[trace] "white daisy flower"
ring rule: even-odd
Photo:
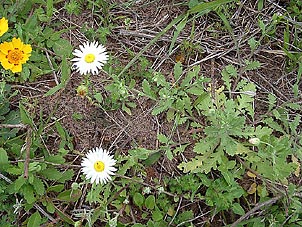
[[[96,183],[96,184],[100,183],[104,184],[108,182],[111,178],[110,175],[114,175],[114,173],[117,169],[114,167],[112,167],[116,164],[116,160],[111,156],[109,154],[106,150],[103,150],[100,146],[99,148],[95,148],[89,151],[86,156],[82,161],[81,165],[82,167],[82,172],[86,175],[86,179],[90,179],[91,183]]]
[[[87,42],[83,45],[79,45],[79,49],[75,49],[72,54],[76,57],[71,60],[72,62],[73,60],[73,68],[74,68],[83,75],[91,72],[93,74],[97,74],[98,72],[108,60],[108,56],[106,50],[106,48],[102,45],[95,41],[96,42],[90,42],[92,43]]]

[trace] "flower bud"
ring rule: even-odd
[[[249,139],[249,143],[254,144],[252,145],[258,146],[260,143],[261,142],[260,139],[255,137],[256,138],[251,138]]]
[[[76,90],[78,95],[81,97],[86,97],[88,93],[88,87],[85,85],[79,85]]]

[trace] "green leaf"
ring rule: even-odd
[[[175,81],[178,81],[180,77],[181,76],[183,71],[182,67],[182,63],[178,62],[177,62],[174,67],[174,77]]]
[[[64,88],[64,85],[61,83],[59,84],[47,91],[44,95],[44,97],[47,97],[52,95],[61,89]]]
[[[245,214],[245,211],[244,210],[239,203],[234,203],[232,207],[233,212],[236,214],[241,215],[241,216]]]
[[[204,11],[208,11],[212,10],[217,7],[223,4],[229,3],[235,1],[233,0],[215,0],[217,1],[205,2],[201,3],[191,8],[191,9],[187,12],[191,14],[194,13],[199,13]]]
[[[154,153],[150,155],[149,156],[144,162],[144,163],[146,166],[150,166],[154,164],[158,161],[161,156],[161,152],[158,152]]]
[[[59,216],[60,216],[61,220],[62,220],[67,223],[73,225],[71,226],[75,226],[75,224],[73,220],[66,214],[59,209],[55,206],[56,207],[54,207]]]
[[[67,57],[69,57],[71,54],[73,48],[69,41],[61,38],[61,39],[58,40],[54,42],[54,43],[53,47],[52,47],[55,53],[59,56],[64,57],[62,58]]]
[[[245,69],[246,71],[250,70],[254,70],[259,68],[261,67],[261,63],[258,61],[253,61],[245,60],[245,65],[246,63]]]
[[[169,138],[168,138],[163,134],[159,133],[157,136],[158,141],[163,144],[168,144],[169,140]]]
[[[70,169],[66,171],[62,173],[61,172],[61,176],[60,179],[57,180],[62,183],[63,183],[68,180],[71,180],[74,174],[74,171]]]
[[[64,57],[62,58],[61,69],[61,82],[64,86],[65,88],[65,86],[68,81],[70,77],[70,67],[68,63],[66,58]]]
[[[66,132],[62,125],[57,121],[55,123],[56,129],[59,134],[61,138],[61,139],[66,140]]]
[[[172,38],[168,53],[169,53],[169,55],[171,54],[172,50],[177,39],[180,33],[184,28],[187,22],[187,16],[181,20],[176,27],[176,31],[174,31],[174,34]],[[176,81],[178,79],[177,77]]]
[[[6,169],[9,164],[8,156],[6,150],[5,150],[2,148],[0,148],[0,170]]]
[[[248,40],[248,43],[252,51],[256,50],[257,46],[258,48],[259,42],[257,41],[256,40],[253,36],[252,38]]]
[[[71,189],[64,191],[60,193],[57,197],[58,200],[69,202],[74,202],[78,200],[81,196],[82,195],[82,191],[79,189]]]
[[[56,164],[61,164],[65,163],[65,159],[60,155],[52,155],[47,157],[46,156],[45,161]]]
[[[22,176],[20,176],[15,180],[14,185],[15,190],[17,193],[20,189],[26,182],[27,180],[23,177],[25,176],[20,175]]]
[[[157,151],[151,150],[150,150],[143,148],[136,148],[138,149],[133,149],[128,151],[128,152],[131,156],[142,160],[146,160],[149,156],[150,155],[156,152]]]
[[[47,188],[47,192],[61,192],[64,188],[64,184],[59,184],[57,185],[51,186]]]
[[[264,1],[265,0],[259,0],[257,5],[258,11],[261,11],[263,9]]]
[[[140,193],[136,192],[133,196],[133,200],[134,204],[141,208],[144,203],[144,196]]]
[[[38,195],[43,195],[45,192],[45,188],[43,183],[42,180],[36,177],[35,177],[33,181],[33,184],[32,184],[35,190]]]
[[[157,222],[162,220],[163,219],[163,215],[161,211],[157,210],[153,211],[152,215],[152,219]]]
[[[93,97],[99,102],[97,103],[102,103],[103,102],[103,98],[101,93],[97,92],[98,93],[95,93]]]
[[[62,173],[57,170],[53,168],[50,167],[46,169],[41,171],[40,174],[46,178],[50,180],[57,180],[61,178],[62,177]]]
[[[36,198],[34,196],[34,191],[32,186],[28,184],[22,187],[22,192],[24,196],[25,200],[26,198],[27,203],[32,204],[36,201]]]
[[[46,11],[47,17],[51,18],[50,17],[52,16],[53,12],[53,0],[47,0],[47,9]]]
[[[31,118],[29,113],[25,108],[23,105],[24,104],[19,103],[20,115],[21,119],[24,124],[29,124],[27,125],[33,126],[33,122],[32,118]]]
[[[153,91],[149,83],[145,78],[142,83],[142,86],[144,94],[148,97],[153,100],[156,100],[156,95]]]
[[[152,210],[154,209],[155,205],[155,197],[154,195],[150,195],[146,198],[145,203],[145,205],[147,209]]]
[[[28,220],[27,227],[40,227],[41,221],[41,217],[38,211],[37,211],[33,214],[32,214]]]

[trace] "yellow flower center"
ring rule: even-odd
[[[94,62],[95,58],[95,55],[93,54],[88,54],[85,56],[85,60],[87,63],[91,63]]]
[[[8,53],[7,58],[10,64],[15,64],[15,65],[19,64],[23,57],[23,53],[24,55],[23,51],[20,50],[16,48],[15,49],[8,51]]]
[[[104,162],[100,161],[96,161],[94,164],[94,167],[95,171],[100,172],[104,171],[105,167],[105,166]]]

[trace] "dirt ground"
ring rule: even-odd
[[[263,40],[261,47],[252,56],[248,42],[251,37],[260,38],[262,34],[257,22],[260,18],[266,23],[270,22],[274,13],[285,14],[285,3],[269,1],[261,12],[257,10],[257,1],[242,1],[241,5],[230,5],[228,11],[231,15],[230,23],[233,29],[233,34],[230,34],[216,14],[211,12],[206,16],[200,17],[195,20],[195,31],[191,36],[192,23],[188,23],[180,34],[173,49],[173,53],[169,56],[168,51],[173,35],[172,28],[142,55],[150,61],[152,68],[163,73],[168,79],[176,60],[181,53],[184,57],[183,64],[185,69],[197,64],[201,66],[201,73],[206,77],[211,78],[211,86],[218,86],[221,82],[221,70],[227,65],[232,64],[239,67],[245,63],[241,59],[259,60],[262,64],[260,69],[244,73],[240,76],[254,82],[257,87],[255,106],[256,115],[254,124],[261,120],[261,115],[267,111],[267,93],[275,94],[280,105],[294,98],[292,91],[292,87],[295,82],[295,74],[285,71],[286,57],[280,48],[283,44],[283,37],[273,37],[270,41]],[[182,143],[189,139],[190,128],[178,128],[175,132],[171,123],[166,122],[164,115],[153,116],[151,112],[156,103],[143,97],[135,98],[136,108],[132,109],[132,116],[120,110],[105,110],[91,104],[88,100],[77,95],[75,90],[82,80],[82,76],[73,71],[65,89],[48,98],[43,98],[43,94],[50,88],[55,85],[52,75],[40,78],[38,82],[30,84],[31,90],[20,88],[23,96],[28,97],[32,100],[38,100],[38,105],[45,118],[60,119],[60,122],[73,138],[74,148],[83,153],[94,147],[101,145],[111,151],[127,154],[128,150],[136,146],[152,149],[158,149],[157,133],[162,133],[166,135],[174,134],[173,139],[176,143]],[[182,1],[168,0],[142,1],[132,1],[131,5],[127,6],[125,1],[111,1],[117,5],[109,13],[108,18],[114,20],[114,27],[107,39],[106,47],[112,59],[118,59],[125,65],[132,59],[126,49],[130,49],[133,53],[137,53],[143,48],[176,17],[187,10]],[[74,28],[63,35],[76,47],[80,43],[88,40],[80,30],[83,23],[87,23],[93,28],[100,26],[100,19],[92,15],[91,11],[86,10],[79,16],[69,15],[63,10],[59,10],[60,14],[54,19],[63,23],[66,28]],[[181,174],[177,167],[183,158],[189,159],[193,157],[192,147],[188,146],[182,158],[177,158],[172,162],[164,158],[159,165],[154,167],[150,171],[157,176],[164,174],[170,175]],[[100,75],[92,76],[91,80],[96,90],[101,92],[105,97],[104,81],[109,77],[102,71]],[[54,132],[49,134],[46,142],[50,151],[56,152],[59,142],[59,135]],[[187,50],[182,54],[183,41],[188,41],[199,46],[199,49]],[[127,28],[122,19],[115,18],[130,18],[130,22]],[[82,119],[74,119],[73,113],[78,113],[82,115]],[[160,168],[164,162],[166,168]],[[281,32],[283,27],[278,26]],[[293,101],[301,102],[301,99]]]

